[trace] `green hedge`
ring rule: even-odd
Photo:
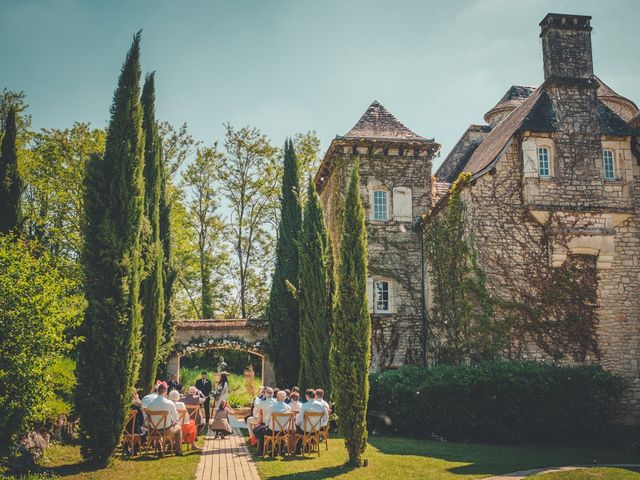
[[[504,361],[467,366],[436,366],[427,370],[411,366],[371,375],[371,390],[369,404],[371,428],[403,434],[424,437],[438,435],[448,439],[514,443],[531,442],[574,443],[592,440],[607,426],[619,403],[624,389],[623,380],[597,366],[562,367],[532,362],[508,362]]]

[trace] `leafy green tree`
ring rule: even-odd
[[[159,352],[163,336],[164,311],[163,268],[164,258],[160,227],[160,206],[162,183],[162,165],[161,146],[155,116],[155,93],[154,74],[152,73],[146,77],[142,92],[141,102],[144,114],[143,125],[145,139],[144,164],[143,174],[144,178],[144,213],[149,225],[149,231],[147,236],[146,275],[141,286],[141,297],[143,309],[142,347],[142,358],[139,379],[139,384],[144,391],[151,391],[156,378],[156,374],[159,361]]]
[[[24,146],[30,137],[31,117],[27,112],[29,106],[26,102],[26,94],[22,91],[15,91],[9,90],[5,87],[0,94],[0,139],[6,127],[6,122],[10,108],[15,110],[17,139],[18,148]]]
[[[32,243],[20,241],[10,236],[0,236],[0,317],[0,406],[0,426],[3,440],[0,444],[0,457],[11,452],[7,450],[17,445],[18,437],[39,420],[49,393],[52,367],[69,352],[73,345],[65,333],[79,324],[82,314],[82,297],[77,294],[78,285],[59,271],[51,257]]]
[[[217,180],[220,194],[225,201],[225,207],[230,213],[226,220],[225,235],[232,251],[231,277],[236,279],[237,301],[235,311],[228,310],[229,314],[235,316],[240,315],[244,318],[254,318],[262,316],[268,299],[268,286],[264,280],[268,275],[273,259],[274,242],[272,213],[278,200],[278,169],[276,163],[278,151],[270,143],[267,137],[255,128],[245,127],[238,129],[226,124],[225,146],[226,154],[222,157],[217,173]]]
[[[313,181],[309,178],[299,248],[298,300],[300,311],[300,371],[298,384],[303,388],[324,388],[328,398],[330,389],[329,366],[330,336],[332,299],[332,252],[324,222],[321,204]]]
[[[297,299],[292,289],[297,287],[299,267],[298,250],[302,218],[299,197],[299,164],[291,140],[286,140],[283,161],[283,174],[281,200],[281,211],[276,249],[276,259],[267,313],[268,327],[268,336],[277,385],[294,385],[299,379],[299,335],[300,311]]]
[[[366,289],[367,277],[367,240],[364,213],[360,192],[359,166],[357,162],[352,171],[344,204],[343,219],[341,223],[337,285],[334,307],[330,357],[331,371],[331,383],[340,432],[345,441],[350,465],[361,466],[363,454],[367,444],[366,412],[369,393],[368,373],[371,356],[371,323],[368,308]]]
[[[183,177],[183,188],[188,193],[187,210],[187,223],[192,239],[189,243],[193,245],[190,250],[198,256],[199,276],[200,308],[196,310],[198,317],[207,319],[214,318],[216,309],[220,302],[216,306],[213,280],[221,276],[221,270],[226,264],[227,255],[220,246],[223,227],[222,220],[217,212],[219,205],[215,183],[218,165],[221,161],[222,155],[217,149],[217,144],[210,148],[203,148],[198,150],[195,161],[188,166]]]
[[[313,177],[318,169],[320,161],[320,149],[321,145],[320,140],[315,131],[309,131],[305,133],[298,133],[294,135],[293,140],[294,149],[299,162],[300,178],[305,179],[310,176]],[[302,189],[299,193],[301,205],[305,206],[307,189]]]
[[[70,129],[45,129],[32,135],[29,154],[23,156],[21,169],[26,188],[24,200],[25,224],[25,232],[28,238],[35,240],[46,249],[76,278],[81,278],[81,267],[79,261],[82,250],[81,224],[84,211],[83,198],[83,177],[87,159],[93,153],[104,154],[105,132],[100,129],[94,129],[87,123],[74,123]]]
[[[21,230],[23,225],[22,202],[22,182],[18,172],[18,160],[16,148],[16,111],[12,106],[8,111],[4,127],[0,155],[0,234],[7,234],[11,232],[17,233]]]
[[[189,133],[186,122],[177,128],[167,122],[160,122],[158,125],[158,130],[162,141],[163,153],[162,153],[166,171],[169,179],[172,178],[188,158],[196,153],[203,143],[197,140]]]
[[[86,281],[85,290],[88,303],[81,332],[85,339],[79,350],[77,369],[78,381],[75,404],[81,418],[81,441],[83,457],[106,464],[120,441],[130,394],[138,374],[141,324],[140,289],[141,252],[140,239],[144,200],[144,185],[143,178],[144,156],[143,114],[140,102],[140,33],[137,33],[122,68],[114,95],[104,157],[93,155],[87,164],[85,182],[84,264]]]

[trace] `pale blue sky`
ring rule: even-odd
[[[77,120],[104,127],[119,69],[134,32],[143,28],[142,59],[144,71],[156,70],[158,117],[176,124],[187,121],[194,136],[210,144],[223,136],[222,122],[259,127],[279,146],[287,135],[316,129],[326,149],[332,137],[347,132],[375,98],[416,133],[439,140],[446,155],[468,124],[482,122],[482,117],[512,84],[538,85],[542,80],[542,63],[538,23],[548,11],[592,15],[595,72],[615,90],[640,104],[640,0],[546,0],[370,1],[108,0],[0,0],[0,86],[27,92],[34,127],[67,127]]]

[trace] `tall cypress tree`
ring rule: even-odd
[[[174,284],[177,272],[174,266],[171,233],[171,211],[172,205],[169,196],[169,181],[166,162],[161,154],[161,180],[159,217],[160,239],[162,244],[163,256],[163,271],[162,275],[164,299],[163,337],[162,342],[162,357],[164,358],[169,352],[174,342],[175,330],[173,315],[172,303],[174,291]],[[162,143],[160,147],[162,150]]]
[[[163,265],[164,258],[160,232],[160,205],[162,182],[162,163],[159,134],[155,117],[155,96],[154,73],[146,76],[141,99],[143,111],[143,127],[145,139],[144,166],[144,213],[149,223],[150,228],[148,240],[147,269],[147,277],[142,281],[141,290],[141,298],[143,309],[142,348],[142,358],[138,383],[145,392],[151,391],[156,375],[159,359],[159,352],[163,335],[162,331],[164,316]]]
[[[323,388],[328,393],[330,385],[329,372],[330,329],[332,301],[332,269],[331,249],[323,218],[322,208],[313,181],[309,179],[299,247],[299,265],[298,298],[300,309],[300,364],[299,385],[303,388]]]
[[[298,382],[299,370],[299,306],[291,287],[297,285],[298,277],[298,246],[301,224],[301,208],[299,200],[299,163],[291,140],[286,140],[284,149],[281,203],[281,213],[276,250],[276,260],[267,312],[268,326],[268,337],[274,366],[276,381],[279,386],[290,386]]]
[[[140,31],[135,36],[122,68],[114,95],[104,157],[93,156],[87,164],[85,182],[84,268],[87,303],[82,331],[85,340],[80,348],[77,369],[78,379],[75,404],[81,419],[81,444],[84,457],[106,465],[120,440],[131,392],[138,374],[142,317],[139,300],[141,259],[140,236],[143,213],[144,188],[143,177],[144,155],[143,114],[140,102]]]
[[[0,234],[7,234],[11,232],[17,233],[22,225],[22,202],[21,198],[22,184],[18,173],[16,139],[17,132],[16,125],[16,113],[14,107],[10,107],[7,114],[0,153]]]
[[[357,162],[352,172],[345,201],[340,236],[339,259],[336,296],[334,306],[330,359],[331,369],[331,382],[340,433],[344,438],[351,466],[361,466],[363,453],[367,444],[366,414],[369,391],[368,373],[371,356],[371,324],[366,293],[367,271],[367,241],[363,207],[360,192],[359,168]]]

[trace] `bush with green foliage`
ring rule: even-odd
[[[593,440],[606,427],[614,414],[624,391],[623,380],[597,366],[557,366],[543,363],[498,361],[473,365],[439,366],[428,369],[410,366],[371,375],[370,420],[377,428],[407,435],[426,437],[436,434],[447,439],[515,443],[530,442],[572,443]]]
[[[55,366],[73,346],[73,342],[68,339],[67,332],[79,324],[83,304],[81,296],[77,293],[77,284],[60,273],[48,254],[27,243],[12,237],[0,235],[0,313],[0,403],[0,429],[3,439],[0,443],[0,449],[6,454],[9,447],[16,444],[17,437],[36,422],[42,420],[43,406],[50,397],[51,381],[55,379]]]

